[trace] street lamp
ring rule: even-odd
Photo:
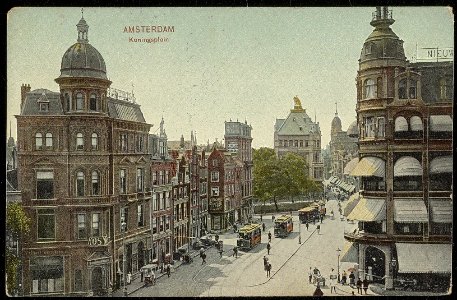
[[[123,289],[124,296],[128,296],[126,285],[126,256],[125,241],[126,225],[127,225],[124,219],[122,219],[121,224],[121,228],[123,232],[123,283],[124,291]]]
[[[340,282],[340,263],[339,265],[340,259],[339,261],[340,257],[340,253],[341,251],[338,247],[337,250],[337,266],[338,274],[337,272],[338,276],[338,282]]]
[[[395,258],[392,258],[391,263],[391,276],[393,280],[394,278],[394,274],[397,262]]]

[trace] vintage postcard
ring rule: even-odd
[[[6,285],[9,296],[253,297],[258,296],[340,296],[363,295],[398,296],[432,296],[452,293],[453,170],[454,10],[448,7],[184,7],[15,7],[7,15],[7,80]]]

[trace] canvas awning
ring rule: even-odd
[[[407,199],[394,199],[394,221],[400,223],[419,223],[428,222],[428,215],[427,210],[425,206],[424,200],[421,198],[409,198]]]
[[[453,128],[452,129],[452,124],[453,122],[451,116],[447,115],[430,115],[430,130],[434,132],[452,132]]]
[[[353,185],[351,185],[348,192],[351,193],[355,190],[355,186]]]
[[[398,262],[398,273],[451,273],[452,267],[452,244],[427,244],[419,243],[415,244],[411,243],[396,243]]]
[[[340,262],[353,262],[358,263],[358,249],[355,244],[351,242],[345,241],[341,254],[340,258]]]
[[[449,156],[442,156],[434,158],[430,163],[430,169],[429,167],[430,174],[451,173],[453,172],[453,158],[450,154]]]
[[[404,117],[400,116],[395,119],[395,132],[401,132],[408,131],[408,125],[407,121]]]
[[[359,162],[359,158],[357,157],[351,160],[345,165],[343,173],[345,175],[349,175]]]
[[[363,157],[356,166],[353,170],[350,175],[353,176],[375,176],[384,178],[385,174],[385,161],[380,158],[374,157],[368,156],[370,157]]]
[[[357,192],[350,196],[349,198],[345,203],[343,209],[343,215],[347,217],[358,203],[360,199],[359,193]]]
[[[410,126],[412,131],[423,131],[423,124],[421,118],[418,116],[412,116],[410,120]]]
[[[335,183],[338,179],[336,176],[332,176],[329,178],[330,182],[331,183]]]
[[[361,198],[358,203],[347,217],[347,219],[352,220],[364,221],[368,222],[375,221],[381,221],[386,219],[386,206],[385,199],[379,198]]]
[[[423,171],[422,167],[420,163],[416,158],[409,156],[403,156],[405,157],[401,157],[395,162],[394,169],[394,177],[407,176],[421,176],[423,175]]]
[[[432,213],[432,222],[439,223],[452,223],[453,219],[453,206],[451,201],[452,200],[443,198],[444,199],[430,199],[430,205]]]

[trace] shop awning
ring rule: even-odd
[[[453,158],[450,154],[449,156],[442,156],[434,158],[430,163],[430,174],[451,173],[453,172]]]
[[[353,176],[375,176],[384,178],[385,174],[385,164],[384,160],[381,159],[376,157],[363,157],[352,171],[350,175]]]
[[[451,116],[447,115],[430,115],[430,130],[434,132],[452,132],[453,128],[452,129],[452,124],[453,122]]]
[[[385,199],[379,198],[361,198],[358,203],[347,217],[347,219],[352,220],[364,221],[368,222],[375,221],[381,221],[386,219],[386,206]]]
[[[401,132],[408,131],[408,125],[407,121],[404,117],[400,116],[395,119],[395,132]]]
[[[348,200],[343,205],[343,215],[347,217],[358,203],[360,199],[359,193],[357,192],[350,196]]]
[[[394,175],[395,177],[404,176],[421,176],[423,175],[423,171],[422,167],[420,163],[416,158],[409,156],[403,156],[405,157],[400,157],[396,162],[394,166]]]
[[[339,179],[335,176],[331,176],[329,179],[331,183],[334,183]]]
[[[359,162],[359,158],[357,157],[351,160],[345,165],[343,173],[345,175],[349,175]]]
[[[353,185],[351,185],[348,192],[351,193],[355,190],[355,186]]]
[[[424,244],[402,243],[396,243],[398,262],[398,273],[451,273],[452,267],[452,244]]]
[[[351,262],[358,263],[358,250],[355,244],[354,243],[346,241],[345,241],[341,254],[340,258],[340,262]]]
[[[428,222],[428,214],[423,199],[419,198],[413,199],[412,197],[407,199],[394,199],[394,221],[401,223],[419,223]]]
[[[439,223],[452,223],[453,219],[453,207],[452,203],[450,199],[446,199],[442,198],[444,199],[430,199],[430,205],[432,213],[432,222]]]
[[[423,131],[423,124],[421,118],[418,116],[412,116],[410,120],[410,126],[412,131]]]

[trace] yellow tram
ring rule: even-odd
[[[275,237],[285,237],[289,235],[289,233],[293,231],[293,225],[292,216],[290,215],[283,215],[275,219],[274,229],[274,233]]]
[[[239,231],[239,235],[237,240],[237,244],[238,248],[243,249],[251,249],[256,246],[256,245],[261,243],[261,225],[259,224],[247,224],[240,228]]]

